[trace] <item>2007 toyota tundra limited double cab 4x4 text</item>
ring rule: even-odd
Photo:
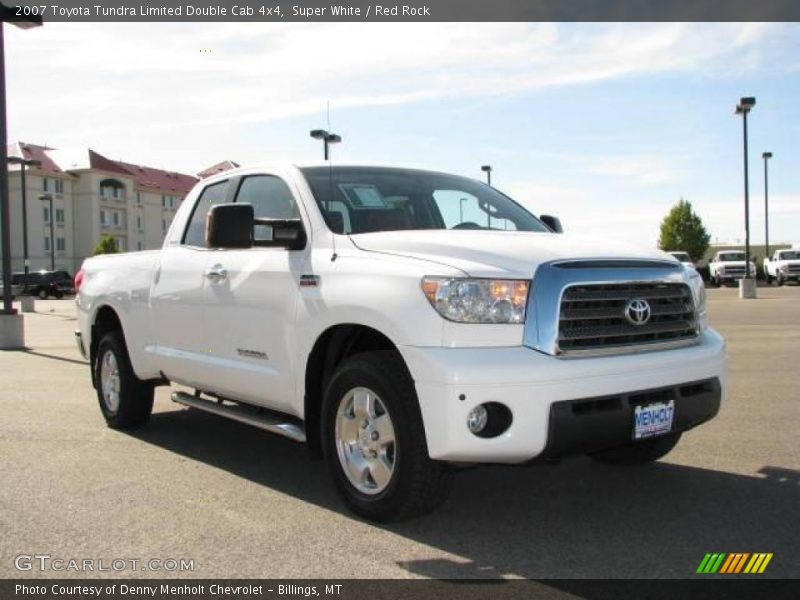
[[[700,276],[665,253],[564,235],[555,217],[538,218],[495,189],[471,179],[429,171],[357,166],[283,166],[230,171],[200,182],[180,206],[161,250],[88,258],[78,276],[79,348],[89,358],[100,407],[111,428],[142,426],[151,414],[155,386],[176,382],[197,391],[173,393],[175,402],[251,424],[307,444],[326,460],[338,491],[353,512],[373,520],[397,519],[429,512],[444,500],[457,467],[482,463],[526,463],[584,453],[621,466],[657,460],[674,447],[683,432],[715,416],[726,391],[725,341],[707,325],[705,293]]]

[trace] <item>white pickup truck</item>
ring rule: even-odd
[[[683,432],[715,416],[726,391],[726,355],[724,339],[708,327],[704,287],[699,276],[662,252],[561,234],[555,217],[536,217],[502,193],[473,179],[429,171],[379,167],[294,165],[232,170],[198,183],[179,209],[161,250],[88,258],[78,276],[78,346],[89,359],[100,408],[111,428],[142,426],[151,414],[154,386],[176,382],[196,392],[174,391],[174,401],[308,443],[316,455],[322,455],[346,504],[359,515],[381,521],[423,514],[445,499],[454,470],[479,463],[530,463],[581,453],[615,465],[655,461],[674,447]]]
[[[719,286],[726,284],[732,284],[740,279],[744,278],[745,270],[745,252],[739,251],[718,251],[709,264],[709,272],[712,285]],[[750,277],[756,278],[756,268],[752,258],[749,267]]]
[[[766,257],[763,264],[764,270],[768,283],[776,282],[780,286],[789,281],[800,282],[800,249],[785,249],[775,251],[772,258]]]

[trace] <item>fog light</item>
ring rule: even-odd
[[[472,433],[477,434],[483,430],[486,426],[488,421],[488,412],[484,405],[478,405],[469,412],[467,420],[467,426]]]

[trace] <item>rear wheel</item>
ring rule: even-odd
[[[323,413],[323,448],[326,461],[337,489],[345,502],[352,511],[365,518],[381,522],[417,516],[432,511],[445,500],[450,490],[451,474],[447,466],[430,459],[417,397],[413,381],[398,353],[393,351],[381,351],[353,356],[342,363],[333,376],[325,394]]]
[[[671,451],[681,438],[682,433],[678,432],[662,436],[635,442],[619,447],[597,453],[592,456],[597,460],[609,464],[628,466],[644,464],[658,460]]]
[[[95,378],[99,404],[105,420],[110,427],[121,429],[135,428],[147,422],[152,411],[154,392],[154,386],[137,378],[133,370],[122,334],[118,330],[106,334],[101,340],[98,347],[95,365]]]

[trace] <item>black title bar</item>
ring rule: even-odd
[[[40,18],[45,21],[74,22],[204,22],[443,22],[718,22],[785,22],[800,21],[800,0],[456,0],[353,0],[342,2],[315,0],[188,0],[20,0],[6,1],[11,19]]]

